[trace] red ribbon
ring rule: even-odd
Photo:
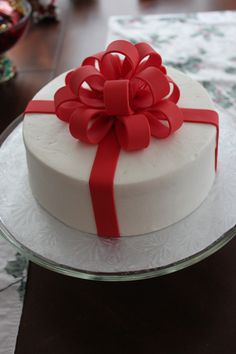
[[[215,167],[217,166],[218,134],[218,114],[214,110],[181,108],[177,105],[180,95],[179,88],[171,78],[167,76],[161,57],[147,43],[141,43],[134,45],[127,41],[119,40],[111,43],[104,52],[99,53],[85,59],[81,66],[66,75],[66,85],[55,92],[54,101],[31,101],[27,107],[24,113],[56,113],[57,117],[69,124],[70,132],[73,137],[85,143],[92,144],[99,144],[90,176],[89,183],[98,236],[116,237],[120,235],[115,205],[113,182],[120,149],[131,151],[146,148],[150,143],[151,136],[160,139],[166,138],[180,128],[184,122],[211,124],[215,126],[217,132],[216,136]]]

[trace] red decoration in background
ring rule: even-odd
[[[0,0],[0,33],[10,29],[14,27],[23,17],[25,14],[24,7],[19,4],[5,0]]]
[[[33,8],[33,16],[34,22],[38,22],[48,20],[59,20],[59,10],[57,5],[56,4],[56,0],[30,0],[31,3]]]
[[[99,53],[85,59],[80,67],[66,75],[66,85],[57,91],[54,98],[55,108],[51,110],[51,101],[31,101],[24,112],[40,112],[55,113],[62,120],[69,123],[70,131],[73,137],[85,143],[98,144],[98,147],[89,182],[98,235],[111,237],[116,237],[120,235],[115,206],[113,182],[120,149],[131,151],[146,148],[150,143],[151,136],[160,139],[166,138],[180,128],[183,122],[205,123],[215,125],[217,130],[216,157],[217,163],[218,131],[218,116],[216,112],[211,110],[205,110],[181,108],[177,106],[180,95],[179,89],[172,79],[168,77],[160,56],[147,43],[141,43],[134,45],[127,41],[119,40],[111,43],[104,52]]]

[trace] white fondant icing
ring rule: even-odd
[[[160,229],[176,222],[190,213],[202,202],[207,195],[214,181],[215,171],[214,167],[216,136],[215,126],[204,124],[185,123],[178,131],[167,139],[159,140],[153,138],[149,147],[141,151],[129,153],[121,151],[114,179],[115,202],[121,235],[142,234]],[[55,115],[45,114],[25,114],[23,134],[27,153],[27,158],[31,188],[34,195],[41,205],[60,220],[71,226],[90,233],[96,233],[96,227],[92,207],[88,183],[90,173],[96,152],[97,147],[81,143],[73,138],[70,134],[66,123],[60,121]],[[205,90],[202,86],[185,75],[173,69],[169,69],[168,74],[174,79],[181,89],[181,97],[179,103],[180,107],[214,109],[212,103]],[[49,83],[33,99],[53,99],[54,92],[64,84],[65,73]]]

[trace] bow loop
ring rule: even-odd
[[[132,111],[131,110],[129,102],[130,100],[129,84],[129,80],[111,80],[105,82],[104,91],[104,101],[107,113],[107,114],[112,116],[114,115],[119,116],[126,115],[130,115]]]
[[[160,68],[162,64],[162,59],[160,55],[155,51],[153,49],[149,44],[145,43],[137,43],[135,46],[138,51],[139,55],[140,62],[139,63],[139,67],[137,71],[141,71],[150,66],[154,66],[155,67]]]
[[[83,66],[87,65],[91,65],[95,67],[96,67],[96,62],[98,67],[100,66],[100,62],[103,55],[104,55],[104,51],[103,51],[88,57],[83,60],[82,65]]]
[[[122,63],[118,55],[114,55],[110,53],[106,53],[103,57],[100,64],[100,68],[101,72],[107,80],[116,80],[121,78],[122,67]]]
[[[56,116],[57,114],[58,118],[64,121],[68,122],[70,121],[70,117],[76,107],[77,108],[80,104],[77,97],[77,96],[74,95],[69,88],[69,87],[65,86],[57,90],[57,91],[54,96],[54,101]]]
[[[145,96],[144,95],[145,99],[140,98],[136,104],[137,109],[145,109],[154,105],[160,101],[162,99],[169,93],[170,89],[169,83],[165,75],[158,69],[154,67],[148,67],[141,71],[138,75],[137,73],[136,78],[142,81],[144,85],[144,88],[148,88],[150,92],[150,94]]]
[[[103,62],[107,55],[112,54],[117,54],[124,57],[124,59],[120,62],[122,63],[121,74],[121,78],[130,78],[134,73],[137,66],[139,62],[139,56],[138,51],[134,45],[128,41],[122,40],[118,40],[111,42],[108,46],[105,52],[101,61],[101,66]]]
[[[157,138],[161,139],[166,138],[180,128],[183,123],[183,114],[180,108],[172,102],[167,100],[164,100],[158,104],[154,107],[152,111],[146,113],[149,121],[151,131],[151,135]]]
[[[73,137],[85,143],[92,144],[97,144],[102,141],[112,126],[113,125],[113,121],[105,116],[103,111],[98,111],[95,109],[84,109],[84,107],[79,107],[72,113],[70,121],[70,131]]]
[[[97,91],[102,91],[104,84],[105,80],[102,74],[96,70],[93,66],[81,66],[72,73],[69,79],[69,86],[71,90],[79,99],[83,103],[88,106],[96,108],[103,108],[104,106],[100,96]],[[87,87],[83,88],[83,84],[87,84]]]
[[[136,114],[134,115],[121,117],[116,125],[116,134],[121,148],[127,151],[131,151],[143,149],[149,145],[150,141],[150,126],[147,117],[143,114]]]

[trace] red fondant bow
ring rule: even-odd
[[[91,196],[98,235],[116,237],[120,235],[115,203],[113,182],[117,163],[121,148],[128,151],[136,150],[145,148],[149,145],[151,136],[158,138],[166,138],[182,126],[183,122],[211,124],[216,127],[216,140],[215,161],[217,166],[218,132],[218,115],[214,110],[181,108],[177,106],[180,95],[179,87],[167,75],[160,56],[147,43],[141,43],[134,45],[127,41],[119,40],[111,43],[105,51],[85,59],[80,67],[66,75],[66,85],[58,90],[55,94],[54,101],[30,101],[24,113],[55,113],[62,120],[69,123],[70,131],[73,136],[83,142],[91,144],[98,144],[97,151],[90,176],[89,183]]]
[[[179,90],[177,86],[167,75],[160,56],[147,43],[141,43],[134,45],[126,41],[121,40],[110,43],[106,51],[85,59],[81,66],[67,75],[66,80],[66,86],[59,89],[54,97],[57,116],[64,121],[69,122],[70,131],[73,136],[83,142],[93,144],[99,144],[110,131],[114,130],[121,148],[128,151],[146,148],[149,144],[151,135],[157,138],[165,138],[178,129],[183,124],[183,114],[181,110],[176,104],[179,98]]]

